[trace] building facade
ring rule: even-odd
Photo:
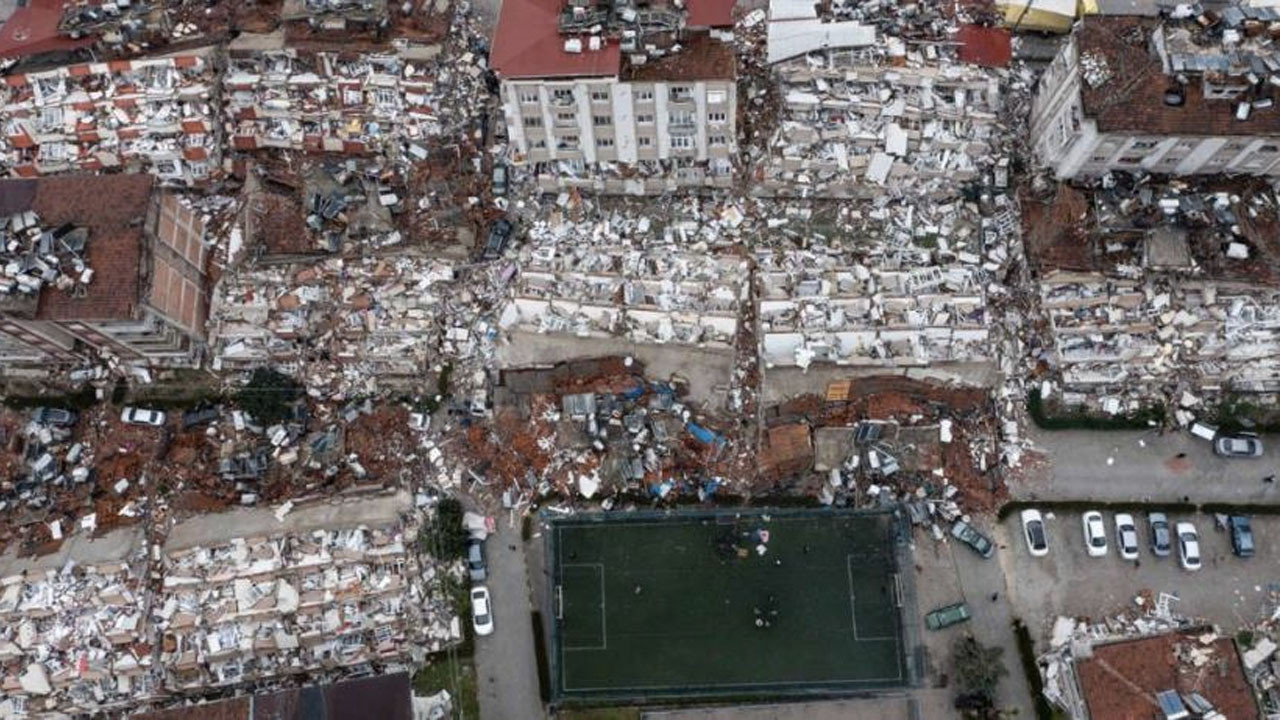
[[[1214,33],[1156,18],[1085,17],[1041,78],[1031,117],[1031,138],[1038,161],[1061,179],[1096,177],[1113,170],[1178,175],[1213,174],[1280,175],[1280,109],[1274,108],[1273,84],[1264,50],[1225,22]]]
[[[583,186],[611,192],[658,193],[679,186],[723,186],[731,183],[732,159],[737,152],[735,59],[732,44],[716,28],[731,25],[731,2],[687,12],[675,6],[653,11],[654,18],[635,17],[635,10],[618,5],[585,9],[600,16],[603,33],[589,34],[575,30],[574,9],[562,8],[559,0],[521,0],[504,4],[494,43],[493,66],[500,78],[504,117],[517,162],[532,165],[544,187]],[[618,164],[632,169],[628,172],[612,172]]]

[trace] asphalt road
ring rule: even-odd
[[[1011,495],[1018,500],[1077,500],[1179,502],[1185,498],[1194,503],[1280,503],[1280,483],[1262,483],[1263,477],[1278,471],[1274,453],[1280,452],[1280,437],[1263,437],[1269,455],[1258,459],[1227,459],[1214,455],[1210,443],[1179,430],[1161,435],[1153,431],[1049,431],[1034,429],[1029,433],[1036,450],[1049,456],[1046,462],[1021,470],[1010,482]]]
[[[481,720],[509,720],[515,718],[534,720],[545,717],[539,694],[529,595],[528,571],[518,528],[506,527],[505,518],[499,516],[498,532],[486,541],[489,577],[486,583],[490,590],[494,609],[495,632],[487,637],[477,638],[475,653]]]

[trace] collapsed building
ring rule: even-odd
[[[1091,406],[1112,413],[1129,412],[1156,399],[1193,411],[1207,396],[1239,391],[1263,398],[1280,388],[1279,348],[1280,250],[1275,240],[1279,219],[1275,194],[1257,183],[1213,181],[1193,185],[1136,182],[1126,175],[1111,187],[1083,191],[1064,185],[1049,190],[1041,202],[1023,202],[1028,212],[1028,254],[1036,271],[1052,362],[1061,384],[1045,383],[1038,391],[1069,406]],[[1191,416],[1180,411],[1179,419],[1184,425]]]
[[[1085,17],[1041,78],[1029,125],[1037,159],[1059,178],[1093,178],[1113,170],[1179,175],[1207,174],[1280,175],[1280,110],[1274,106],[1280,66],[1270,43],[1280,15],[1272,8],[1245,3],[1189,18],[1173,14],[1164,18],[1096,16]]]
[[[61,173],[118,170],[150,172],[167,185],[196,185],[220,173],[221,141],[214,105],[217,86],[212,47],[168,56],[101,62],[85,62],[44,70],[8,74],[0,91],[0,171],[9,176],[32,177]]]
[[[989,181],[1002,157],[998,126],[1002,97],[1002,73],[985,65],[1005,65],[1010,60],[1009,37],[1006,31],[966,25],[964,35],[939,13],[926,11],[916,18],[903,11],[865,11],[856,3],[835,3],[828,7],[789,0],[773,0],[769,7],[766,62],[778,85],[778,108],[761,110],[776,113],[773,130],[758,139],[766,152],[751,192],[772,195],[834,197],[868,196],[902,183],[930,186],[944,180],[950,192],[969,180]]]
[[[187,198],[157,189],[151,175],[126,174],[103,176],[82,175],[26,180],[0,181],[0,233],[5,239],[0,291],[0,355],[7,364],[37,368],[83,361],[97,354],[122,360],[182,366],[199,362],[207,304],[206,215]]]
[[[679,187],[729,186],[737,147],[736,61],[731,35],[733,0],[706,0],[694,3],[653,3],[522,0],[503,4],[493,42],[491,64],[500,79],[503,109],[515,162],[531,166],[541,188],[581,187],[609,193],[656,194]]]

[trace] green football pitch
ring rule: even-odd
[[[908,684],[900,621],[901,597],[895,562],[895,522],[891,514],[825,512],[747,513],[647,516],[583,516],[551,522],[549,553],[553,568],[553,676],[556,695],[560,698],[735,695],[862,691]]]

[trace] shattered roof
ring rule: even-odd
[[[564,77],[585,76],[612,76],[618,73],[621,55],[617,40],[604,39],[602,49],[593,51],[586,48],[587,42],[583,37],[583,51],[578,53],[567,52],[564,47],[566,37],[560,34],[558,20],[562,5],[561,0],[506,0],[501,7],[491,53],[491,65],[499,75],[508,78]]]
[[[691,0],[688,4],[688,10],[687,25],[694,27],[719,27],[733,25],[732,14],[736,0]]]
[[[1174,689],[1181,694],[1196,692],[1208,699],[1224,716],[1233,720],[1257,720],[1259,714],[1233,642],[1230,638],[1218,638],[1206,646],[1193,633],[1169,633],[1159,636],[1094,646],[1093,657],[1079,661],[1077,668],[1083,695],[1093,720],[1149,720],[1159,711],[1155,697],[1157,692]],[[1179,645],[1185,649],[1210,650],[1213,658],[1201,667],[1179,662],[1177,652]]]
[[[1098,75],[1108,77],[1091,86],[1087,73],[1081,88],[1084,115],[1094,118],[1101,133],[1115,131],[1187,136],[1280,134],[1280,111],[1274,108],[1255,110],[1243,121],[1234,118],[1238,99],[1206,99],[1203,84],[1198,78],[1180,86],[1185,97],[1181,107],[1165,104],[1165,92],[1178,84],[1174,78],[1165,75],[1160,57],[1151,46],[1152,35],[1160,25],[1158,20],[1143,17],[1087,16],[1080,23],[1077,41],[1081,64],[1102,65]]]
[[[69,223],[89,229],[88,265],[96,273],[93,282],[86,286],[83,298],[46,286],[41,293],[36,318],[43,320],[111,320],[132,318],[139,299],[139,274],[144,220],[153,182],[151,175],[119,174],[98,176],[77,175],[29,180],[0,180],[0,197],[5,198],[4,211],[33,210],[50,225]],[[24,207],[18,207],[23,197],[28,199]],[[12,198],[20,202],[6,202]]]
[[[0,57],[20,57],[49,52],[65,51],[87,46],[95,42],[92,37],[74,39],[61,35],[58,29],[63,10],[63,0],[32,0],[27,4],[16,8],[10,18],[0,29]]]

